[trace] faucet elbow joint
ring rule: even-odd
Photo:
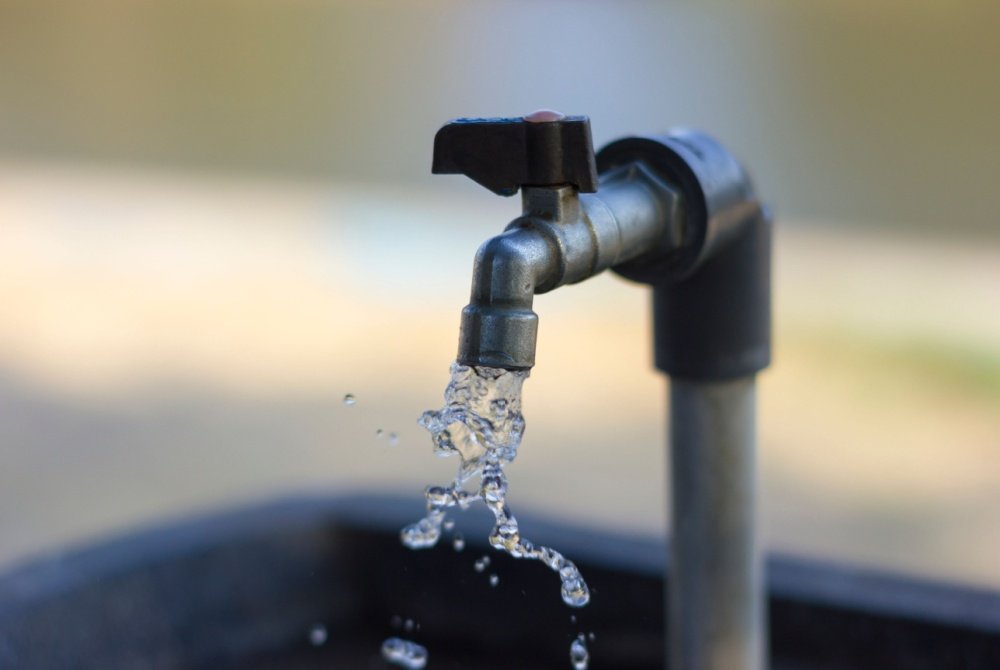
[[[484,366],[508,369],[530,369],[534,364],[538,319],[532,308],[534,293],[553,276],[556,255],[550,243],[538,232],[529,228],[514,228],[489,240],[481,246],[475,261],[471,300],[462,313],[459,343],[458,362],[465,365]]]

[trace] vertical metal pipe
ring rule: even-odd
[[[749,376],[729,381],[670,380],[670,458],[672,511],[671,571],[668,583],[669,620],[668,656],[671,670],[758,670],[765,667],[766,625],[762,572],[755,530],[755,376]]]

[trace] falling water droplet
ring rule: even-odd
[[[433,508],[438,509],[446,507],[452,498],[451,491],[445,487],[435,486],[428,486],[425,491],[425,498],[429,506]]]
[[[346,393],[343,399],[343,404],[346,406],[352,406],[356,404],[357,400],[355,395],[351,393]]]
[[[417,522],[406,527],[401,531],[400,535],[402,543],[409,548],[414,549],[422,549],[432,547],[436,544],[440,536],[440,528],[432,518],[424,518]]]
[[[380,428],[375,431],[375,436],[378,438],[382,437],[384,433],[383,429]]]
[[[388,443],[392,446],[398,445],[399,441],[399,437],[397,433],[391,432],[388,436]]]
[[[570,652],[570,658],[572,666],[575,670],[587,670],[589,663],[589,653],[586,644],[585,635],[581,634],[571,643]]]
[[[395,637],[391,637],[384,641],[382,647],[382,656],[388,662],[410,670],[421,670],[426,666],[428,655],[427,648],[413,642]]]
[[[414,632],[416,625],[414,620],[410,619],[406,619],[403,627],[406,632]]]
[[[390,626],[395,629],[399,629],[402,625],[403,619],[398,615],[393,615],[390,619]]]
[[[479,559],[475,561],[474,566],[475,571],[480,573],[484,571],[490,564],[490,560],[489,556],[484,556]]]
[[[322,646],[327,641],[328,635],[327,629],[322,624],[315,624],[309,631],[309,641],[314,646]]]
[[[587,604],[590,599],[590,593],[587,585],[582,578],[576,565],[569,561],[563,560],[563,566],[559,571],[562,582],[561,591],[561,595],[564,602],[568,605],[574,607],[581,607]]]
[[[452,520],[447,520],[443,522],[443,528],[445,531],[449,531],[453,530],[455,526],[455,522]]]
[[[464,538],[461,533],[456,533],[453,539],[453,547],[456,552],[459,552],[463,550],[465,546],[465,542]]]
[[[499,576],[496,574],[491,574],[489,577],[489,583],[491,587],[495,587],[498,585],[499,581]]]

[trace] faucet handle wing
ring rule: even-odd
[[[435,136],[432,170],[433,174],[462,174],[499,195],[508,196],[515,195],[521,186],[555,186],[568,184],[582,192],[597,192],[598,178],[589,120],[586,116],[566,116],[545,109],[527,116],[512,118],[456,119],[443,126]]]

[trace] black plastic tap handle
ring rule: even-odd
[[[598,180],[589,120],[586,116],[563,116],[557,113],[545,112],[517,118],[456,119],[443,126],[435,136],[432,170],[433,174],[462,174],[499,195],[513,196],[521,186],[550,186],[570,185],[582,192],[597,192]]]

